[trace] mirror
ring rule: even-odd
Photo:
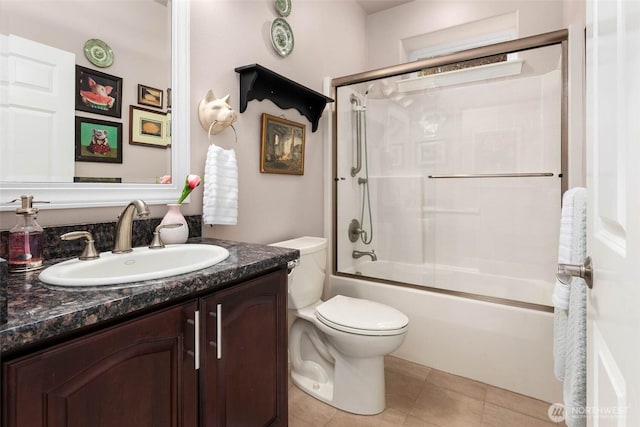
[[[169,2],[171,10],[171,86],[172,90],[171,103],[171,135],[172,145],[170,149],[144,147],[148,150],[163,151],[166,157],[165,165],[171,164],[171,175],[175,178],[171,184],[155,184],[154,178],[145,183],[124,183],[72,182],[0,182],[0,202],[6,202],[23,194],[33,194],[38,200],[50,200],[49,208],[93,207],[106,206],[120,206],[133,199],[142,198],[148,203],[155,204],[175,202],[181,191],[184,177],[189,173],[189,131],[188,127],[189,109],[189,8],[188,0],[175,0]],[[125,90],[136,92],[137,84],[146,82],[131,81]],[[122,105],[122,118],[129,117],[129,103]],[[0,210],[12,210],[14,207],[0,203]],[[102,118],[111,121],[109,117],[83,114],[93,119]],[[125,144],[129,144],[128,129],[122,135]],[[90,67],[109,74],[109,68]],[[134,101],[130,104],[145,108],[151,108],[139,105]],[[8,120],[4,110],[2,120]],[[7,105],[6,99],[2,99],[3,107]],[[76,116],[84,115],[76,110]],[[3,66],[4,71],[12,68]],[[1,59],[6,65],[6,57]],[[0,96],[7,97],[5,91]],[[165,21],[158,25],[166,25]],[[3,137],[2,145],[6,142]],[[79,42],[84,45],[85,40]]]

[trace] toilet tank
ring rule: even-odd
[[[302,237],[271,244],[271,246],[276,246],[300,250],[300,262],[297,267],[293,268],[288,277],[288,309],[294,309],[303,308],[320,300],[322,295],[324,283],[327,255],[327,239],[316,237]]]

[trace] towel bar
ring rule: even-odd
[[[584,279],[589,289],[592,289],[593,285],[593,274],[591,257],[587,256],[583,264],[558,264],[558,271],[556,274],[557,280],[566,285],[570,283],[572,277],[579,277]]]

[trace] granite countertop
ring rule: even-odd
[[[299,251],[285,248],[205,238],[190,239],[190,243],[214,244],[227,248],[230,254],[226,260],[211,267],[186,274],[136,283],[135,285],[117,289],[107,286],[78,289],[46,285],[37,279],[40,271],[18,274],[10,274],[7,285],[8,313],[8,322],[0,325],[0,353],[5,353],[92,325],[160,304],[183,300],[194,294],[219,288],[230,282],[250,277],[280,266],[299,257]],[[45,266],[64,260],[58,259],[46,262]]]

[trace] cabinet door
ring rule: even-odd
[[[202,418],[201,423],[202,427],[219,426],[248,427],[269,426],[285,426],[287,422],[287,371],[286,300],[287,278],[285,269],[230,288],[202,300],[201,311],[204,336],[200,392],[201,396]]]
[[[197,304],[193,302],[139,318],[4,364],[3,369],[3,427],[107,427],[176,426],[195,427],[197,423],[197,374],[192,353],[195,341],[194,323]],[[185,343],[190,336],[190,344]]]

